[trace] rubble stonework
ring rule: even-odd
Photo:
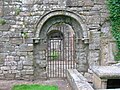
[[[100,65],[101,61],[101,39],[102,41],[101,34],[101,25],[105,23],[104,22],[108,15],[108,11],[105,4],[105,0],[51,0],[3,0],[4,2],[0,1],[0,16],[5,19],[6,23],[5,25],[0,25],[0,79],[36,79],[33,77],[39,76],[39,78],[45,78],[46,76],[46,67],[47,63],[45,58],[41,58],[41,55],[45,55],[44,52],[46,48],[46,44],[45,41],[41,41],[40,39],[45,37],[46,36],[47,28],[48,28],[57,21],[52,17],[59,15],[68,16],[66,19],[68,22],[64,20],[62,20],[66,23],[70,23],[74,26],[73,29],[77,30],[74,32],[78,33],[76,36],[76,57],[77,67],[78,71],[86,72],[89,67],[93,65]],[[105,28],[109,27],[109,23],[104,26],[103,36],[108,35],[109,38],[109,33],[105,33],[110,31],[109,30],[108,28],[107,32]],[[46,23],[43,23],[48,20],[51,19],[51,21],[47,22],[45,22],[49,24],[49,27],[42,28],[42,27]],[[69,22],[69,17],[73,21],[71,22],[70,20]],[[41,31],[39,30],[40,28],[44,30]],[[102,57],[104,59],[109,59],[107,58],[106,58]],[[78,21],[74,20],[77,19]]]

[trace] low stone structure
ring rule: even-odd
[[[110,83],[114,84],[116,85],[112,88],[120,88],[120,84],[117,82],[112,83],[113,81],[112,80],[116,80],[120,81],[120,67],[114,66],[96,66],[92,68],[93,72],[94,72],[93,77],[93,84],[95,89],[107,89],[107,86],[109,88],[109,86],[106,85],[108,85],[108,80],[111,80]],[[111,88],[112,86],[113,85],[110,86]]]
[[[85,77],[81,74],[75,69],[71,69],[67,70],[67,79],[70,84],[72,88],[72,90],[94,90],[89,83],[88,83],[86,78],[83,78]]]

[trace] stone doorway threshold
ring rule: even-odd
[[[59,90],[71,90],[69,83],[68,84],[67,80],[59,79],[54,78],[56,79],[45,80],[45,81],[38,80],[32,81],[18,80],[0,80],[0,90],[11,90],[12,86],[16,84],[35,84],[48,85],[57,85],[59,88]]]

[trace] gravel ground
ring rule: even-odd
[[[58,79],[52,79],[50,80],[42,81],[38,80],[34,81],[30,81],[18,80],[0,80],[0,90],[11,90],[12,86],[16,84],[35,84],[48,85],[57,85],[59,88],[59,90],[71,90],[71,89],[67,81],[66,80]]]

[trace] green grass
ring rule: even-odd
[[[12,89],[13,90],[58,90],[58,87],[56,86],[52,86],[44,85],[32,84],[30,85],[24,84],[20,85],[14,85]]]

